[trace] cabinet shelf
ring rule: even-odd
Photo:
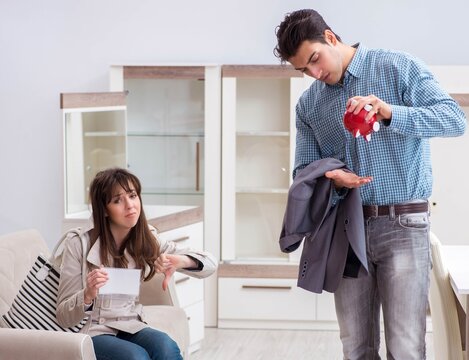
[[[287,188],[261,188],[255,187],[251,188],[247,187],[242,187],[244,188],[238,188],[236,189],[236,193],[241,194],[287,194],[289,189]]]
[[[188,188],[184,189],[180,189],[158,188],[146,188],[142,190],[143,195],[144,194],[151,195],[196,195],[203,196],[205,191],[201,190],[190,189]]]
[[[297,276],[297,269],[299,265],[298,261],[293,261],[286,257],[251,257],[247,258],[238,258],[235,260],[227,260],[223,261],[223,266],[243,266],[248,267],[253,266],[251,267],[259,266],[259,267],[271,265],[277,266],[282,265],[291,267],[296,270],[295,276]],[[249,277],[249,274],[243,274],[243,277]],[[269,277],[272,275],[267,272],[266,273]]]
[[[193,137],[202,138],[205,136],[203,132],[150,132],[129,132],[126,134],[130,137],[160,137],[164,138],[171,137]]]
[[[84,134],[84,137],[116,137],[125,136],[125,134],[123,133],[118,132],[114,131],[93,131],[89,132],[85,132]]]
[[[248,136],[257,137],[276,137],[274,136],[283,137],[288,137],[290,136],[290,132],[282,131],[239,131],[235,134],[238,136],[243,136],[250,137]]]

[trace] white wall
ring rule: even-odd
[[[413,53],[432,65],[469,64],[469,47],[465,46],[469,26],[466,18],[469,8],[465,0],[432,1],[337,1],[275,0],[238,0],[234,1],[200,0],[165,1],[151,0],[14,0],[0,0],[0,234],[30,227],[38,228],[51,246],[60,236],[63,210],[61,115],[59,107],[59,92],[104,91],[108,89],[109,65],[117,63],[188,62],[264,64],[279,62],[271,53],[275,44],[274,29],[286,13],[300,8],[315,6],[347,44],[361,41],[372,47],[383,47],[401,49]]]

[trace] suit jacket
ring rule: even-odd
[[[287,205],[280,237],[280,247],[283,252],[293,252],[303,241],[303,249],[299,266],[298,286],[305,289],[319,294],[323,290],[334,292],[343,276],[364,276],[368,274],[365,239],[363,212],[359,189],[349,189],[345,197],[333,205],[334,186],[332,181],[323,175],[328,171],[341,168],[347,171],[345,164],[336,159],[327,158],[313,162],[299,172],[289,190]]]
[[[80,332],[87,333],[91,336],[103,334],[116,334],[118,330],[134,333],[148,326],[145,322],[145,317],[142,311],[142,306],[129,297],[115,297],[107,296],[102,299],[95,299],[92,309],[87,312],[84,307],[84,287],[82,273],[82,261],[87,261],[88,272],[99,267],[101,263],[99,254],[100,244],[99,237],[90,250],[90,240],[87,230],[80,235],[86,240],[88,252],[84,255],[80,237],[74,231],[66,241],[63,254],[56,314],[59,324],[68,327],[77,323],[86,316],[91,316]],[[202,263],[203,267],[201,271],[179,269],[178,271],[197,278],[203,278],[212,274],[217,269],[217,261],[212,255],[206,252],[180,246],[173,242],[165,241],[156,236],[156,228],[149,226],[159,244],[161,253],[189,255]],[[136,268],[136,264],[130,255],[126,252],[124,253],[128,260],[128,268]],[[145,268],[143,272],[147,273],[150,268]]]

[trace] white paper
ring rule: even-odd
[[[107,282],[103,287],[99,289],[99,295],[111,294],[130,295],[137,296],[139,295],[140,279],[141,269],[114,268],[103,268],[108,274],[109,278]]]

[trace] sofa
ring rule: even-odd
[[[20,360],[25,359],[46,360],[95,360],[93,345],[90,337],[86,334],[59,332],[43,330],[15,329],[5,328],[0,316],[0,359],[5,360]],[[0,315],[7,312],[23,281],[39,253],[49,256],[50,251],[40,233],[35,228],[11,233],[0,236]],[[187,317],[184,311],[178,305],[178,301],[173,283],[170,284],[168,291],[163,291],[161,286],[162,276],[155,276],[152,280],[143,284],[140,293],[140,301],[144,306],[145,318],[149,325],[167,333],[177,342],[186,360],[188,355],[187,349],[189,345],[189,330]]]

